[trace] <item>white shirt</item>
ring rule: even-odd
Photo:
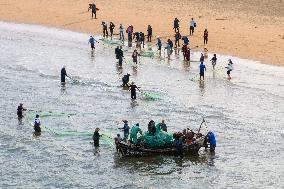
[[[40,125],[41,123],[40,118],[35,118],[34,121],[34,123],[36,123]]]
[[[193,20],[190,21],[190,26],[193,27],[194,27],[195,21]]]

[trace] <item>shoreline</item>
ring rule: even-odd
[[[198,3],[194,1],[189,6],[195,8],[192,15],[185,14],[183,18],[181,13],[189,7],[182,3],[174,4],[178,1],[168,1],[167,3],[153,0],[149,2],[142,0],[145,4],[141,5],[125,0],[118,2],[111,0],[107,2],[97,0],[96,4],[100,9],[97,14],[98,19],[91,19],[91,13],[87,11],[87,6],[90,2],[85,0],[81,2],[63,0],[59,2],[46,3],[35,1],[37,0],[28,0],[24,3],[11,0],[6,4],[0,4],[0,10],[2,14],[0,19],[5,22],[20,23],[39,25],[69,30],[77,32],[90,33],[97,35],[101,35],[101,20],[112,21],[116,24],[115,33],[118,33],[118,27],[121,20],[125,28],[132,23],[134,30],[146,32],[147,25],[151,24],[153,28],[153,37],[152,41],[155,41],[155,36],[173,36],[172,23],[173,17],[178,17],[181,21],[181,35],[188,35],[188,22],[191,17],[195,17],[197,24],[195,35],[189,39],[191,46],[200,46],[196,49],[202,51],[204,46],[202,37],[204,28],[207,28],[209,32],[209,41],[207,47],[210,53],[215,53],[257,61],[261,63],[280,66],[284,67],[284,15],[269,16],[265,15],[256,15],[250,10],[245,10],[233,16],[236,10],[231,10],[227,13],[209,11],[208,7],[212,6],[214,11],[214,6],[208,1]],[[157,7],[164,12],[163,17],[153,8]],[[228,4],[224,2],[221,11],[226,9]],[[21,11],[15,12],[12,5],[15,5]],[[38,8],[45,4],[45,12]],[[246,4],[240,0],[240,6],[242,8],[241,4]],[[261,2],[261,0],[253,0],[253,2]],[[217,7],[220,0],[216,0]],[[166,10],[169,7],[174,10]],[[177,13],[175,9],[181,9]],[[279,1],[280,5],[284,3]],[[78,2],[76,6],[73,4]],[[115,16],[112,12],[116,12]],[[146,12],[142,8],[147,10]]]

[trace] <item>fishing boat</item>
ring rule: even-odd
[[[177,154],[176,153],[176,149],[174,146],[170,146],[166,148],[158,149],[145,148],[142,146],[138,146],[128,143],[124,142],[120,142],[115,144],[118,151],[121,155],[125,157],[129,157],[134,156],[134,157],[163,155],[169,155],[169,156]],[[200,148],[205,147],[204,144],[205,137],[203,136],[202,136],[198,138],[195,143],[188,144],[184,144],[183,147],[183,154],[186,155],[195,155],[199,153]]]

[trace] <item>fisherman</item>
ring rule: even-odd
[[[99,143],[100,137],[103,136],[99,134],[99,130],[101,129],[97,128],[96,128],[94,133],[93,136],[94,145],[95,147],[99,147]]]
[[[162,131],[163,129],[163,131],[167,132],[167,127],[164,120],[163,119],[160,125]]]
[[[141,41],[140,40],[140,32],[134,32],[133,37],[134,40],[135,38],[135,42]]]
[[[130,127],[128,125],[128,121],[127,120],[123,120],[124,124],[125,125],[121,128],[118,128],[124,131],[124,136],[123,141],[125,141],[126,142],[128,138],[129,134]]]
[[[157,44],[156,44],[158,48],[159,54],[161,57],[161,52],[162,44],[161,40],[159,36],[157,36]]]
[[[117,46],[115,49],[116,60],[117,59],[119,59],[118,54],[119,48],[121,47]]]
[[[227,68],[227,70],[228,80],[232,79],[231,78],[230,74],[233,69],[233,63],[231,59],[229,59],[229,63],[228,64],[225,68]]]
[[[138,123],[131,128],[130,137],[130,141],[135,145],[137,145],[137,141],[138,143],[137,139],[137,135],[139,132],[142,136],[142,131],[139,127],[139,123]]]
[[[211,131],[209,131],[207,135],[208,140],[210,145],[210,152],[214,152],[216,147],[216,139],[214,133]]]
[[[195,26],[196,28],[196,23],[193,18],[191,18],[190,25],[190,35],[193,35],[194,31]]]
[[[122,66],[123,56],[124,58],[123,53],[122,47],[121,45],[117,52],[117,54],[119,61],[119,66]]]
[[[133,26],[131,24],[127,29],[126,31],[128,35],[128,42],[132,42]]]
[[[154,136],[156,132],[155,122],[152,120],[148,123],[148,129],[149,135],[153,135]]]
[[[91,4],[92,16],[92,20],[93,18],[94,14],[95,15],[95,19],[97,19],[96,14],[97,9],[95,4],[93,4],[95,3]]]
[[[89,44],[91,45],[91,49],[94,50],[95,49],[95,45],[94,47],[96,41],[97,42],[100,43],[98,41],[93,38],[93,36],[90,36],[88,44]]]
[[[190,49],[188,46],[185,50],[185,57],[186,61],[190,61]]]
[[[186,60],[187,50],[188,49],[187,45],[183,45],[182,49],[184,60]]]
[[[183,42],[183,45],[187,45],[185,46],[189,45],[189,40],[187,36],[183,36],[182,38]]]
[[[175,48],[180,47],[180,45],[179,41],[181,38],[181,34],[178,32],[176,32],[175,35]]]
[[[65,84],[65,76],[68,77],[69,77],[67,74],[65,67],[64,65],[63,68],[61,70],[61,83],[64,84]]]
[[[17,113],[18,119],[22,119],[24,116],[23,115],[23,111],[24,111],[28,110],[23,107],[23,103],[19,103],[21,104],[17,107]]]
[[[116,146],[117,145],[120,143],[121,143],[122,139],[120,136],[120,134],[117,134],[117,137],[114,138]],[[118,145],[116,148],[117,152],[119,151]]]
[[[148,25],[147,32],[147,41],[150,42],[151,42],[152,34],[153,36],[152,29],[151,25]]]
[[[140,32],[140,39],[139,37],[140,41],[140,42],[144,49],[145,41],[145,34],[142,32]],[[140,47],[140,52],[141,50],[141,45]]]
[[[40,127],[41,123],[39,115],[37,114],[34,120],[34,129],[35,133],[41,133],[41,128]]]
[[[115,144],[117,144],[121,142],[122,140],[121,136],[119,135],[121,134],[117,134],[117,136],[113,139],[115,140]]]
[[[106,37],[108,37],[108,33],[107,24],[105,21],[102,21],[102,24],[101,24],[103,28],[103,35],[104,39]]]
[[[179,32],[179,21],[176,17],[174,20],[174,25],[173,30],[174,28],[175,32]]]
[[[118,39],[124,41],[124,26],[123,28],[122,24],[120,24],[119,31],[119,36],[121,37]]]
[[[138,56],[140,56],[136,49],[135,49],[133,53],[132,54],[133,63],[137,64]]]
[[[203,63],[205,58],[203,54],[204,53],[201,53],[200,62]]]
[[[183,143],[182,139],[183,141],[182,137],[178,136],[177,136],[174,142],[176,148],[176,152],[175,156],[178,157],[183,158]]]
[[[109,28],[110,32],[110,36],[112,40],[113,33],[115,26],[113,23],[114,22],[110,22]]]
[[[215,53],[210,61],[212,62],[213,70],[214,70],[217,62],[217,58]]]
[[[208,43],[208,30],[206,29],[205,28],[203,37],[204,39],[204,45]]]
[[[171,49],[169,42],[167,42],[165,49],[167,52],[167,56],[170,61]]]
[[[131,76],[128,72],[127,74],[123,76],[122,80],[123,84],[123,88],[124,87],[128,86],[129,78]]]
[[[131,99],[135,100],[136,98],[136,89],[141,92],[139,89],[140,88],[136,86],[134,82],[132,82],[132,83],[129,87],[129,91],[131,91]]]
[[[173,50],[173,41],[172,43],[171,39],[167,39],[169,40],[167,41],[170,46],[171,54]]]
[[[200,82],[202,77],[203,79],[204,81],[204,71],[206,71],[206,67],[203,63],[202,61],[199,66],[200,70]]]

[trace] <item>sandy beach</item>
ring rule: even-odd
[[[206,27],[209,32],[209,41],[207,47],[211,53],[213,52],[236,56],[249,59],[258,60],[263,63],[284,66],[284,2],[281,0],[250,0],[252,1],[241,0],[237,1],[233,0],[207,0],[203,1],[191,0],[182,1],[174,0],[143,0],[139,1],[119,0],[115,0],[95,1],[99,10],[97,14],[98,19],[91,19],[91,14],[88,10],[88,4],[93,2],[86,0],[51,0],[47,1],[37,0],[0,0],[0,20],[4,21],[20,23],[37,24],[68,29],[72,30],[97,34],[101,34],[101,20],[112,21],[116,24],[115,33],[118,33],[118,27],[121,22],[125,26],[131,24],[134,26],[134,30],[146,32],[147,25],[151,24],[153,28],[154,36],[158,35],[164,37],[173,36],[173,18],[178,17],[180,21],[181,31],[182,35],[189,35],[189,21],[191,17],[195,18],[197,25],[196,31],[193,37],[190,37],[191,46],[199,46],[199,49],[203,49],[203,32]]]

